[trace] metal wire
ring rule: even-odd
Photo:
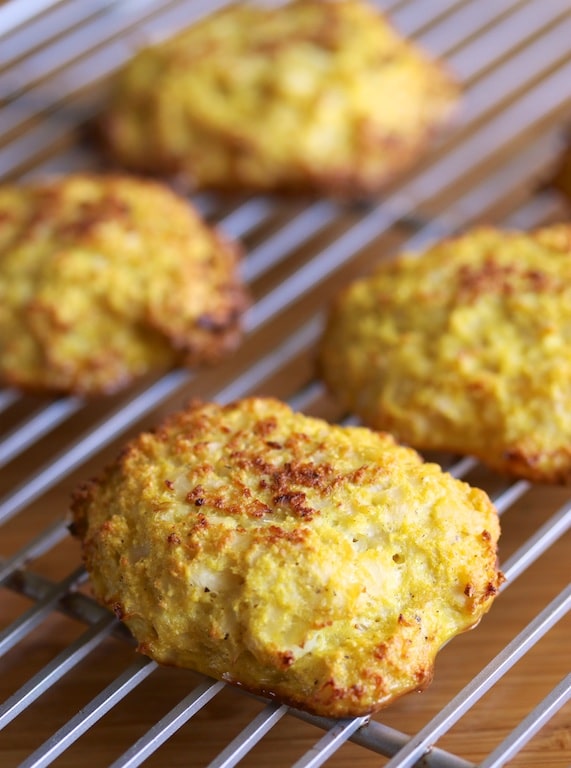
[[[134,663],[73,717],[46,742],[21,763],[21,768],[42,768],[50,764],[107,712],[132,691],[156,669],[156,663],[144,657],[138,657]]]
[[[448,730],[548,631],[571,609],[571,585],[545,608],[513,641],[509,643],[495,659],[488,665],[432,720],[409,740],[408,744],[387,764],[386,768],[411,768],[430,748],[433,742]]]
[[[480,763],[480,768],[502,768],[542,727],[552,717],[567,703],[571,700],[571,674],[566,676],[542,701],[513,731],[494,751]]]

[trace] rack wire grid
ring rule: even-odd
[[[328,302],[342,285],[400,249],[415,249],[479,221],[524,229],[569,217],[569,211],[546,181],[561,149],[562,129],[571,109],[571,9],[569,0],[387,0],[378,3],[403,33],[446,61],[464,85],[464,102],[454,127],[416,168],[369,205],[342,205],[327,199],[240,198],[230,201],[203,194],[192,198],[203,214],[245,245],[244,275],[255,297],[240,353],[213,370],[177,371],[138,384],[126,393],[89,403],[75,397],[48,400],[1,391],[0,572],[0,764],[4,766],[176,766],[293,765],[306,768],[323,765],[454,768],[512,766],[568,766],[571,762],[569,587],[571,490],[505,481],[469,459],[443,455],[436,458],[453,473],[487,489],[502,515],[501,558],[507,581],[491,612],[476,630],[454,640],[439,654],[434,682],[426,692],[407,696],[374,717],[332,722],[259,699],[191,672],[162,668],[136,653],[126,629],[92,600],[77,546],[66,530],[69,495],[78,482],[96,473],[126,439],[195,395],[224,402],[249,394],[271,394],[287,400],[294,408],[335,421],[345,418],[314,377],[313,357]],[[81,127],[101,109],[108,78],[140,45],[163,38],[223,3],[194,0],[91,0],[13,0],[0,4],[0,176],[5,180],[102,167],[97,152],[83,141]]]

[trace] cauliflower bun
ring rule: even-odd
[[[126,623],[137,640],[141,652],[164,664],[186,667],[317,714],[336,717],[362,715],[385,706],[404,693],[424,688],[431,680],[436,653],[453,636],[476,625],[491,604],[503,578],[497,567],[498,515],[486,494],[456,479],[408,448],[398,446],[391,436],[360,427],[342,427],[296,413],[278,400],[252,398],[226,405],[196,403],[167,419],[158,429],[135,438],[101,476],[77,490],[72,501],[72,532],[81,538],[84,559],[96,597]]]
[[[98,129],[111,156],[123,167],[153,173],[179,173],[195,186],[228,190],[320,191],[342,195],[371,194],[413,163],[437,129],[447,122],[458,99],[458,87],[444,67],[397,33],[386,18],[362,0],[299,0],[274,7],[237,2],[203,19],[173,38],[139,51],[115,77]]]
[[[0,185],[0,379],[6,384],[34,391],[70,392],[85,396],[113,392],[144,373],[182,363],[191,365],[213,362],[239,342],[239,319],[247,300],[237,272],[237,249],[204,224],[187,202],[159,183],[127,177],[80,174],[24,185]]]
[[[554,225],[529,233],[478,228],[433,246],[415,259],[412,253],[381,265],[374,273],[347,286],[332,307],[321,343],[319,369],[331,391],[369,426],[390,431],[398,439],[419,449],[439,449],[473,455],[497,471],[539,482],[569,483],[571,474],[571,225]]]

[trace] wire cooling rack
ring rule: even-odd
[[[333,722],[252,697],[194,673],[164,669],[134,652],[131,638],[120,624],[92,600],[77,548],[66,529],[69,494],[78,482],[96,473],[126,439],[195,395],[224,402],[249,394],[274,394],[309,413],[337,420],[345,418],[314,377],[313,356],[328,301],[342,285],[400,249],[418,248],[478,221],[526,229],[570,216],[560,199],[545,182],[561,147],[562,128],[571,115],[571,10],[568,0],[402,0],[377,3],[390,13],[397,27],[433,53],[445,58],[464,84],[465,102],[453,129],[415,170],[369,205],[343,206],[331,201],[253,197],[230,201],[203,194],[192,199],[206,217],[245,245],[244,275],[254,295],[244,342],[238,354],[212,371],[175,371],[106,400],[88,403],[74,397],[47,401],[0,391],[0,730],[1,766],[213,766],[255,765],[431,767],[564,766],[571,764],[570,563],[571,490],[539,487],[496,477],[469,458],[436,457],[449,471],[487,489],[502,515],[502,565],[508,579],[496,604],[477,630],[455,640],[440,653],[433,685],[423,694],[407,696],[376,717]],[[10,0],[0,5],[0,177],[6,180],[103,166],[96,152],[83,141],[81,128],[101,107],[107,77],[141,45],[165,37],[223,2],[139,0]]]

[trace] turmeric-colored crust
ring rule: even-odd
[[[115,391],[145,373],[182,363],[192,365],[215,361],[237,344],[240,334],[239,319],[247,301],[237,272],[238,250],[205,225],[187,202],[159,183],[126,177],[77,174],[44,182],[0,186],[0,379],[6,384],[34,391],[71,392],[88,396]]]
[[[396,445],[391,436],[356,427],[342,427],[296,413],[278,400],[251,398],[225,406],[197,403],[167,419],[157,431],[136,437],[102,476],[79,489],[73,498],[73,532],[82,539],[84,560],[97,598],[129,626],[142,652],[163,663],[190,668],[315,713],[336,717],[365,714],[382,708],[404,693],[425,687],[431,679],[436,652],[453,636],[475,625],[489,608],[501,582],[496,552],[499,529],[497,514],[486,494],[443,472],[437,465],[423,462],[414,450]]]
[[[443,66],[420,51],[415,44],[402,38],[376,9],[361,0],[299,0],[273,8],[239,2],[209,16],[169,40],[139,51],[117,76],[100,123],[103,140],[112,156],[124,167],[148,172],[180,174],[197,187],[231,190],[316,190],[342,195],[360,195],[373,193],[414,162],[436,130],[446,123],[458,99],[458,87]]]
[[[564,483],[571,482],[571,226],[561,224],[528,233],[479,228],[436,245],[423,254],[409,254],[379,267],[371,276],[356,281],[342,293],[332,308],[319,353],[320,372],[333,393],[368,425],[393,432],[398,439],[420,449],[439,449],[474,455],[497,471],[539,482]]]

